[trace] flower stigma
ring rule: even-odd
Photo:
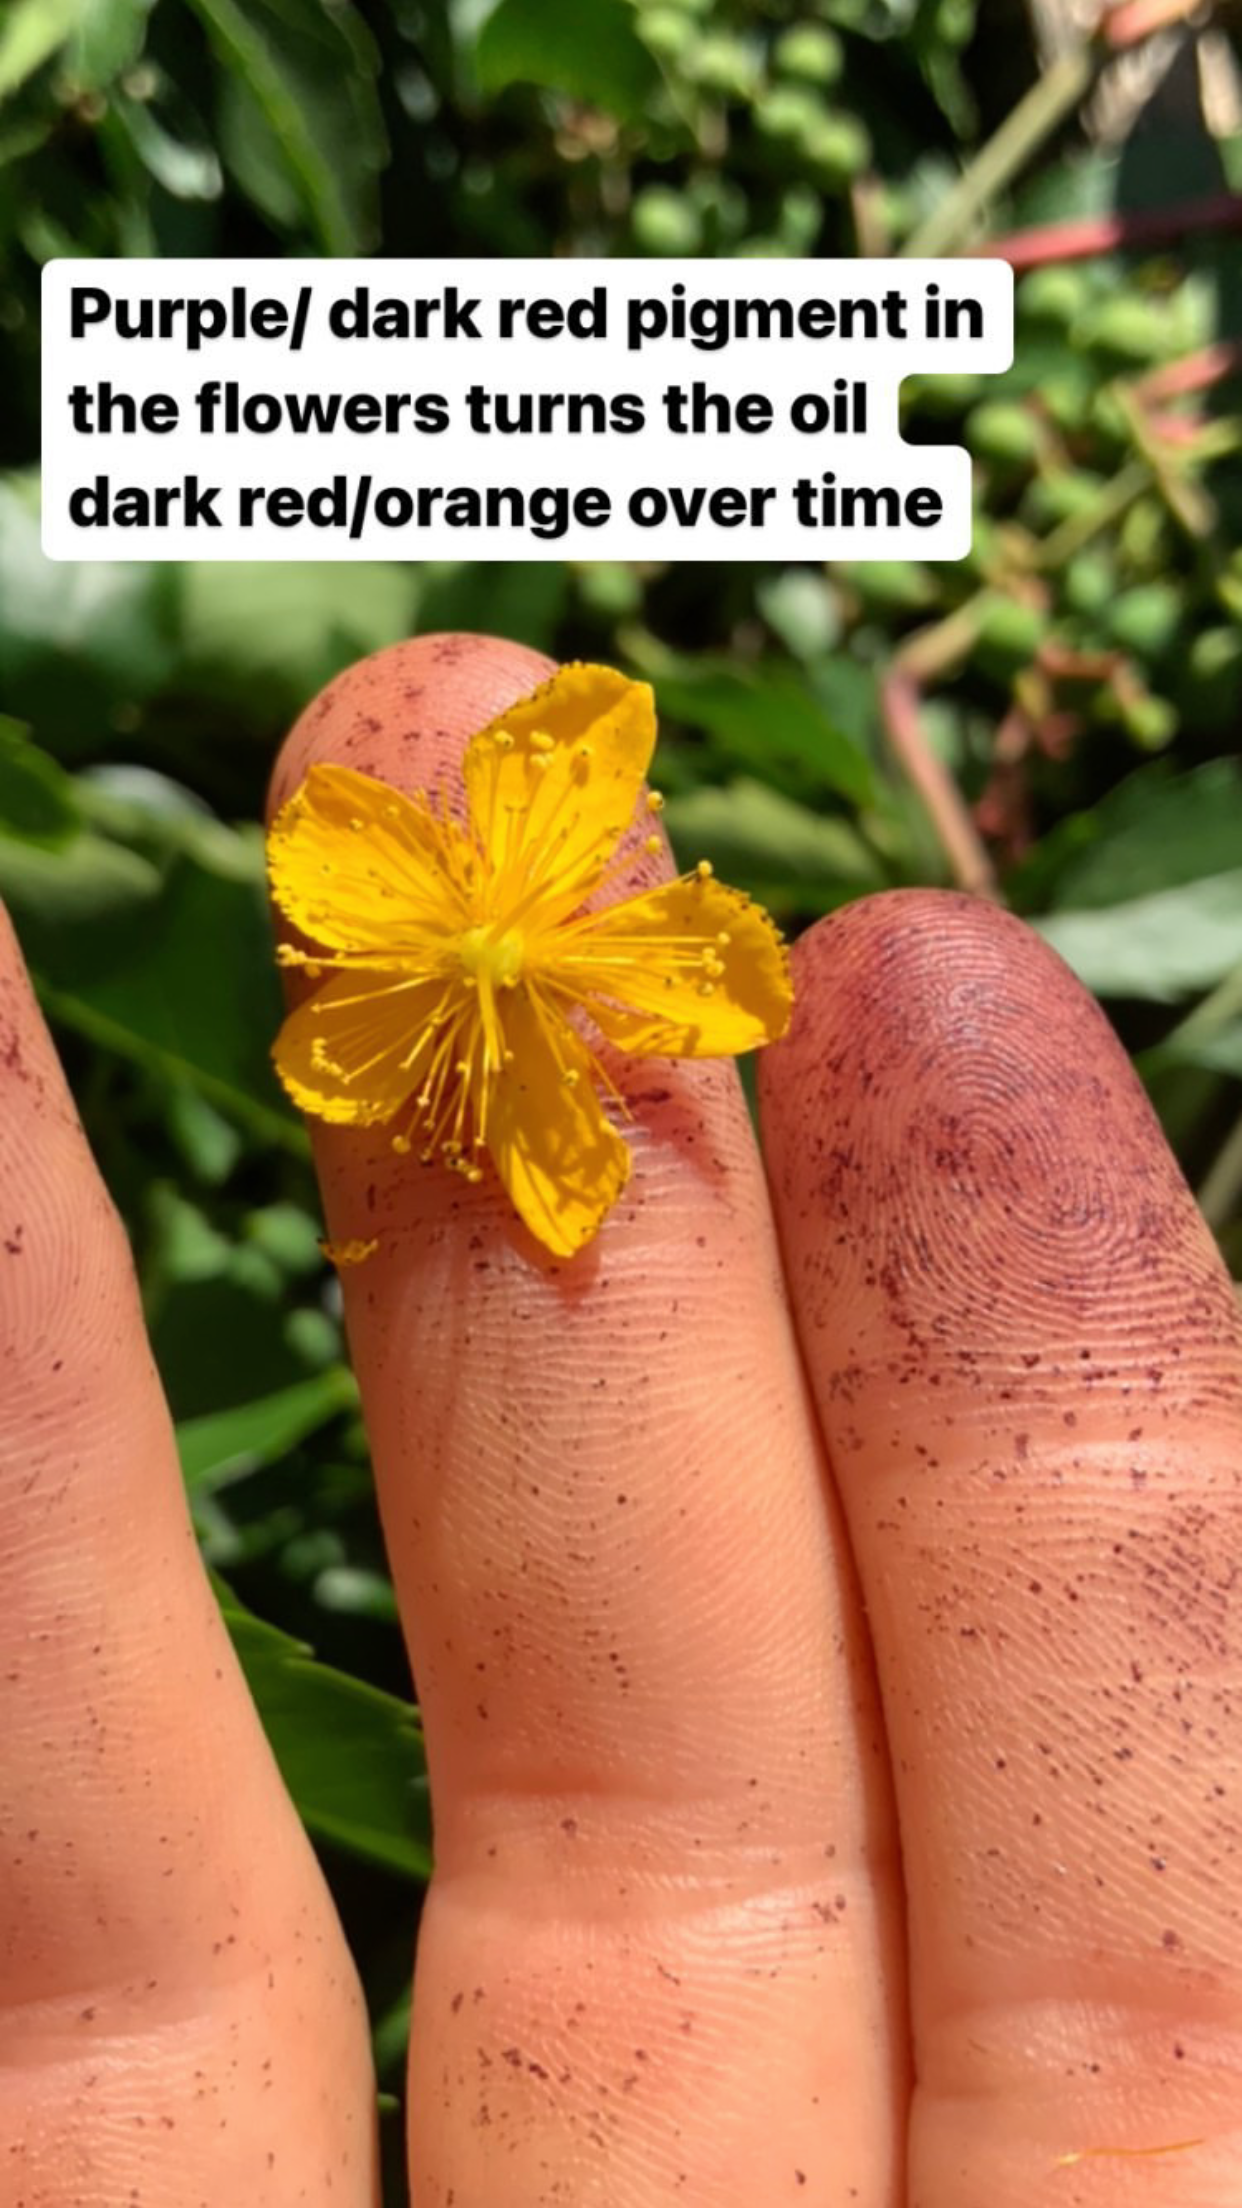
[[[514,928],[503,928],[499,934],[494,926],[475,926],[466,931],[460,941],[460,957],[466,975],[493,988],[516,986],[521,974],[524,948],[521,930]]]
[[[301,1109],[334,1125],[388,1126],[391,1147],[480,1183],[489,1160],[527,1228],[556,1256],[570,1256],[590,1241],[630,1176],[630,1150],[604,1104],[626,1108],[591,1034],[632,1057],[721,1057],[762,1046],[786,1031],[793,999],[786,948],[766,912],[717,880],[706,860],[680,878],[607,901],[641,854],[664,855],[664,837],[641,832],[663,801],[643,788],[656,737],[651,689],[603,667],[571,665],[471,739],[464,758],[464,822],[443,795],[405,794],[348,767],[317,765],[273,821],[267,853],[274,903],[310,946],[282,942],[276,956],[317,984],[284,1022],[273,1053],[282,1082]]]

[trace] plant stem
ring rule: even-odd
[[[1098,533],[1117,519],[1151,483],[1150,469],[1141,460],[1133,459],[1105,484],[1093,503],[1082,512],[1069,516],[1040,544],[1037,565],[1044,572],[1058,570]]]
[[[1242,193],[1221,193],[1167,208],[1089,217],[1037,227],[989,241],[971,250],[981,254],[1007,259],[1017,274],[1047,264],[1087,258],[1121,249],[1164,244],[1201,230],[1242,228]]]
[[[1155,32],[1183,24],[1198,10],[1199,0],[1117,0],[1117,4],[1107,7],[1098,25],[1097,36],[1114,51],[1122,51],[1144,40]]]
[[[958,888],[999,902],[999,893],[992,864],[966,805],[950,773],[931,747],[921,716],[921,695],[917,680],[902,667],[894,665],[880,683],[881,710],[890,743],[907,776],[925,806]]]
[[[1102,55],[1093,40],[1083,40],[1060,56],[1023,97],[936,208],[902,246],[903,257],[931,257],[960,249],[984,208],[1078,104],[1097,73]]]
[[[1230,1222],[1242,1194],[1242,1116],[1234,1124],[1197,1191],[1198,1202],[1210,1227],[1217,1232]]]

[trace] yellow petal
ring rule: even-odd
[[[567,897],[569,910],[586,895],[630,823],[655,744],[656,728],[652,690],[605,667],[571,664],[475,736],[467,749],[464,766],[471,832],[499,880],[502,900],[538,884]]]
[[[464,837],[452,823],[433,815],[426,803],[405,796],[372,777],[339,766],[318,764],[273,821],[268,838],[268,864],[273,897],[285,916],[313,941],[337,950],[394,954],[461,926],[467,850]]]
[[[592,1083],[590,1054],[576,1033],[524,987],[514,991],[505,1006],[505,1038],[513,1058],[495,1084],[486,1130],[487,1144],[502,1182],[528,1229],[555,1255],[568,1258],[590,1240],[628,1179],[630,1162],[626,1145],[606,1119]]]
[[[787,950],[769,915],[739,892],[697,874],[623,902],[561,931],[548,975],[568,995],[580,997],[603,1034],[635,1054],[699,1057],[729,1055],[772,1042],[785,1032],[793,1003]]]
[[[420,1086],[435,1039],[444,1029],[431,1027],[432,1017],[444,1007],[445,989],[443,982],[407,979],[388,973],[349,971],[336,974],[286,1019],[272,1051],[276,1070],[293,1101],[304,1111],[333,1123],[366,1125],[390,1119]]]

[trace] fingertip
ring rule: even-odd
[[[866,1336],[874,1345],[917,1339],[938,1377],[951,1341],[969,1370],[984,1348],[1008,1361],[1039,1356],[1085,1327],[1129,1362],[1174,1336],[1184,1381],[1232,1354],[1233,1307],[1224,1270],[1135,1070],[1102,1010],[1056,953],[1025,923],[979,898],[908,890],[859,901],[812,929],[795,949],[795,1013],[789,1037],[765,1055],[760,1087],[766,1153],[787,1263],[804,1325]]]
[[[555,663],[530,647],[494,637],[464,632],[433,634],[405,640],[357,662],[335,677],[304,710],[278,754],[269,789],[269,818],[301,783],[312,765],[329,762],[345,765],[406,790],[431,784],[459,758],[467,738],[554,673]]]
[[[1112,1033],[1101,1010],[1057,954],[1028,925],[991,901],[962,893],[933,889],[902,889],[865,897],[833,912],[806,931],[794,944],[795,1010],[788,1037],[765,1055],[762,1071],[767,1088],[781,1087],[792,1065],[803,1065],[828,1043],[853,1039],[879,1048],[910,1044],[921,1027],[948,1040],[967,1034],[987,1001],[995,999],[995,1009],[1013,1008],[1017,1000],[1056,1001],[1058,1017],[1086,1025],[1102,1038]]]

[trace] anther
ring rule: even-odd
[[[493,740],[497,749],[503,752],[512,751],[514,740],[512,736],[507,730],[501,730],[496,732]]]
[[[555,749],[554,740],[544,732],[533,732],[530,738],[531,751],[537,754],[546,754],[551,752]]]
[[[647,854],[654,856],[658,856],[664,848],[662,838],[657,834],[652,834],[644,840],[644,849]]]
[[[580,1076],[579,1069],[571,1067],[565,1070],[562,1075],[563,1084],[571,1090],[579,1086]]]
[[[658,814],[664,809],[665,800],[662,792],[653,788],[647,793],[646,802],[646,808],[649,813]]]
[[[394,1152],[403,1156],[409,1154],[412,1146],[408,1136],[400,1133],[391,1138],[391,1147]]]
[[[696,878],[700,881],[705,881],[711,878],[714,870],[711,861],[702,858],[697,864],[694,871]]]

